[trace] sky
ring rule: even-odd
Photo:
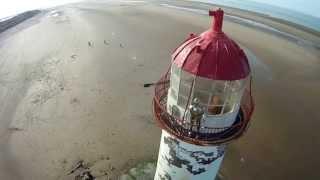
[[[1,18],[13,15],[27,10],[39,8],[44,8],[71,2],[79,1],[81,0],[0,0],[0,18]],[[248,2],[253,1],[262,3],[266,3],[272,5],[278,6],[286,8],[305,13],[306,14],[312,15],[320,18],[320,0],[232,0],[241,2],[248,1]],[[224,1],[229,1],[227,0],[221,0]],[[202,1],[206,1],[207,0],[202,0]],[[216,0],[214,1],[218,1],[220,0]]]

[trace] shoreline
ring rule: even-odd
[[[253,18],[250,18],[250,16],[243,16],[241,13],[247,13],[254,17],[258,17],[270,20],[286,25],[290,26],[309,33],[320,37],[320,31],[318,31],[310,27],[304,26],[304,25],[293,22],[283,19],[271,16],[267,14],[265,14],[258,12],[251,11],[229,6],[221,5],[213,3],[205,2],[196,2],[192,0],[188,0],[188,1],[190,4],[194,4],[196,6],[200,4],[204,5],[211,6],[219,7],[227,9],[226,13],[231,15],[235,15],[239,17],[245,18],[250,20],[259,22],[257,20]],[[240,13],[238,13],[230,12],[229,10],[239,11]],[[264,23],[262,22],[260,22],[260,23]],[[183,1],[178,1],[181,2]]]
[[[247,18],[240,15],[239,16],[228,12],[225,12],[225,19],[230,22],[239,24],[243,26],[249,27],[263,32],[272,34],[281,38],[287,39],[289,41],[302,45],[302,44],[308,47],[312,47],[316,49],[320,49],[320,45],[314,41],[305,39],[300,36],[293,33],[284,31],[280,27],[279,29],[272,26],[266,23],[257,21],[253,18]],[[176,9],[184,11],[188,11],[194,13],[202,14],[203,15],[207,15],[207,10],[184,7],[167,4],[160,4],[160,6],[164,6],[164,7]]]
[[[40,13],[41,13],[41,10],[31,10],[13,16],[6,19],[7,18],[2,18],[6,20],[0,21],[0,34],[13,27],[14,27],[19,24],[31,18]]]
[[[277,36],[285,38],[294,42],[315,48],[316,50],[320,49],[320,32],[309,28],[302,25],[293,23],[286,20],[275,18],[268,15],[263,14],[256,12],[248,11],[237,8],[219,5],[212,3],[198,2],[187,0],[189,1],[182,1],[168,2],[164,1],[159,4],[165,5],[174,6],[183,10],[195,12],[199,12],[204,15],[204,12],[199,11],[206,11],[205,14],[207,14],[208,9],[217,8],[219,7],[224,9],[227,18],[233,22],[237,23],[241,23],[256,28],[261,31],[273,33],[275,34]],[[239,19],[242,18],[244,22],[235,22]],[[249,23],[244,21],[251,21],[258,24]],[[236,17],[237,19],[231,19],[232,17]],[[259,26],[260,23],[263,26]],[[266,28],[267,25],[270,28]],[[275,31],[271,32],[271,29]]]
[[[283,38],[301,46],[305,47],[309,47],[316,50],[320,50],[320,32],[315,31],[301,25],[297,25],[288,21],[275,18],[263,14],[230,7],[217,5],[212,3],[202,3],[204,2],[197,3],[193,1],[177,1],[169,3],[164,2],[160,2],[160,6],[163,6],[169,8],[181,10],[204,15],[208,15],[207,14],[208,9],[217,8],[223,8],[225,12],[225,19],[230,22],[235,23],[252,28],[256,29],[256,30],[272,34],[279,37],[279,38]]]

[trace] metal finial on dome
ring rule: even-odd
[[[212,29],[215,32],[222,32],[222,28],[223,22],[224,11],[220,8],[218,10],[214,11],[210,10],[209,12],[209,16],[213,16],[214,17]]]

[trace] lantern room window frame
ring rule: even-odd
[[[174,64],[172,64],[170,70],[171,74],[170,79],[171,94],[168,94],[177,101],[177,106],[185,110],[190,105],[191,101],[194,97],[195,93],[204,94],[208,96],[206,103],[202,102],[205,99],[197,97],[200,99],[200,103],[204,108],[207,117],[219,117],[224,116],[228,114],[234,113],[236,109],[237,103],[241,101],[241,99],[233,99],[232,96],[237,97],[238,94],[242,92],[245,87],[246,82],[247,84],[247,79],[241,79],[246,81],[237,89],[232,91],[227,87],[232,85],[236,81],[227,81],[223,82],[223,87],[220,89],[224,89],[219,93],[217,93],[217,84],[213,84],[212,82],[209,82],[210,86],[209,88],[212,91],[201,90],[197,85],[202,81],[213,81],[211,80],[193,75],[181,69]],[[215,94],[221,97],[224,96],[221,104],[212,105],[212,99]],[[216,108],[220,108],[219,113],[215,113],[211,112],[210,108]],[[190,90],[192,91],[190,95],[190,100],[188,101]],[[208,87],[206,87],[202,89],[208,89]],[[185,92],[180,91],[184,89]],[[225,91],[229,89],[228,93]],[[190,78],[186,78],[187,75]]]

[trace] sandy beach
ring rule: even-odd
[[[172,51],[192,32],[200,33],[209,28],[212,20],[207,15],[175,7],[183,7],[205,9],[209,4],[198,4],[186,2],[110,1],[106,2],[86,2],[70,4],[45,11],[1,33],[0,40],[0,179],[21,180],[73,180],[75,175],[68,173],[79,160],[86,162],[97,180],[116,179],[124,172],[140,162],[153,160],[157,158],[161,132],[154,122],[151,107],[153,88],[144,88],[143,84],[157,81],[168,68]],[[320,126],[319,97],[320,87],[320,38],[319,34],[259,15],[234,9],[224,9],[228,14],[258,21],[290,35],[291,39],[270,30],[265,31],[227,18],[224,24],[224,31],[244,48],[250,60],[253,76],[253,93],[257,107],[251,125],[246,135],[229,146],[221,170],[224,180],[299,180],[303,179],[316,180],[320,178],[316,170],[320,163],[320,158],[316,155],[320,150],[320,136],[317,131]]]

